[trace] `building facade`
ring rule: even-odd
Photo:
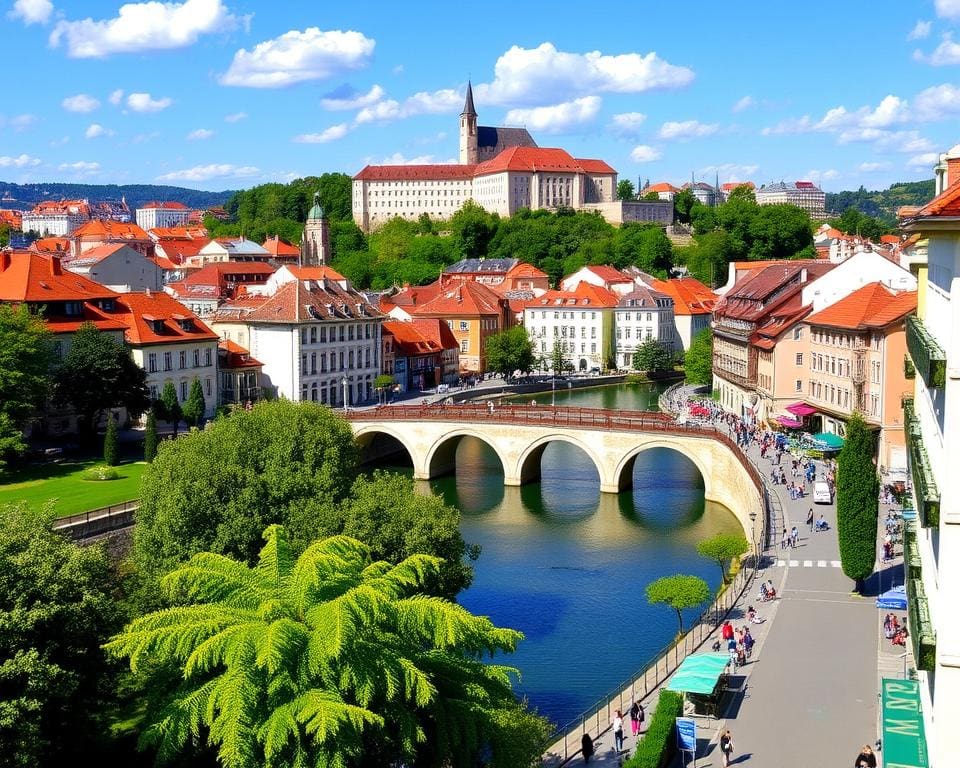
[[[825,193],[812,182],[808,181],[785,182],[781,182],[765,185],[755,190],[755,197],[758,205],[790,204],[798,207],[808,212],[812,219],[821,219],[826,218]]]
[[[647,287],[635,286],[631,292],[621,297],[614,311],[615,345],[615,360],[617,368],[628,370],[634,368],[633,355],[645,341],[655,340],[671,351],[678,349],[678,341],[676,337],[673,312],[674,305],[673,298]]]
[[[593,369],[605,370],[616,365],[615,357],[617,350],[614,337],[614,323],[615,311],[621,297],[609,290],[582,281],[574,291],[549,291],[524,304],[523,324],[533,344],[535,355],[551,368],[555,348],[560,350],[566,368],[583,372]]]
[[[136,224],[146,231],[158,227],[182,227],[186,225],[191,215],[191,210],[181,203],[172,201],[151,202],[135,210]]]
[[[154,259],[149,258],[127,245],[114,243],[97,246],[86,250],[81,256],[64,260],[63,264],[66,269],[73,273],[85,276],[120,293],[126,292],[150,290],[155,291],[161,290],[163,285],[163,272]]]

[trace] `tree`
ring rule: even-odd
[[[692,384],[705,385],[712,385],[712,377],[713,337],[711,328],[705,327],[695,334],[684,357],[684,364],[686,380]]]
[[[700,203],[689,189],[683,189],[675,194],[674,199],[675,220],[686,224],[690,223],[692,210]]]
[[[178,425],[183,414],[174,382],[168,381],[161,392],[160,399],[155,405],[161,417],[172,425],[173,437],[177,437]]]
[[[551,366],[554,373],[555,374],[562,372],[566,367],[565,357],[563,347],[559,339],[555,339],[553,345],[551,352]]]
[[[134,362],[127,346],[110,335],[102,332],[91,323],[85,323],[74,333],[70,348],[55,375],[55,397],[58,402],[71,405],[77,413],[83,429],[90,435],[94,434],[103,411],[111,408],[124,407],[133,416],[143,413],[150,404],[145,371]]]
[[[628,179],[621,179],[617,184],[617,199],[622,200],[633,200],[635,196],[635,188],[633,182]]]
[[[517,737],[516,729],[504,726],[520,709],[510,687],[514,669],[479,662],[485,653],[512,652],[523,635],[493,625],[487,618],[474,616],[457,604],[421,593],[421,586],[441,567],[438,558],[416,554],[396,564],[373,560],[369,546],[343,535],[314,542],[297,558],[283,526],[272,525],[264,533],[265,542],[254,568],[214,553],[200,553],[162,579],[162,589],[176,606],[135,619],[105,647],[115,655],[128,658],[135,673],[148,658],[182,667],[184,684],[143,737],[157,746],[160,760],[174,759],[188,743],[206,739],[226,768],[260,765],[380,766],[400,762],[421,765],[473,766],[484,753],[492,766],[507,766],[508,741]],[[515,765],[530,765],[537,754],[528,754]],[[529,744],[532,753],[544,745]]]
[[[158,441],[156,427],[156,416],[153,408],[147,414],[144,439],[144,458],[147,463],[151,463],[156,456]]]
[[[879,484],[874,460],[874,440],[861,415],[856,412],[847,422],[844,444],[839,454],[836,483],[837,525],[841,562],[844,573],[855,582],[855,591],[862,591],[863,582],[873,571],[876,555]]]
[[[0,765],[21,768],[48,765],[89,764],[91,752],[107,728],[104,715],[111,697],[111,665],[100,647],[122,623],[112,596],[115,586],[109,560],[100,546],[77,546],[51,528],[55,517],[50,509],[39,514],[24,507],[0,507],[0,628],[0,744],[4,744]]]
[[[534,368],[535,360],[533,344],[525,328],[521,326],[516,326],[486,338],[485,349],[487,368],[509,378],[516,370],[526,374]]]
[[[378,396],[381,400],[385,399],[385,394],[387,390],[393,387],[395,383],[393,376],[386,374],[379,374],[374,381],[374,387],[378,394]]]
[[[104,440],[103,455],[105,464],[109,466],[116,466],[119,461],[118,428],[116,420],[112,413],[108,418]]]
[[[259,403],[249,410],[237,410],[201,431],[194,431],[166,445],[143,475],[133,553],[137,566],[147,574],[158,574],[200,551],[214,551],[252,563],[259,548],[261,531],[271,523],[283,523],[296,541],[304,546],[321,532],[321,521],[349,492],[356,472],[357,450],[349,424],[329,409],[318,404],[281,400]]]
[[[0,471],[9,456],[21,453],[26,447],[21,435],[26,421],[34,412],[42,408],[49,391],[49,374],[52,357],[51,335],[41,317],[30,312],[25,305],[18,306],[0,305]]]
[[[701,541],[697,545],[697,551],[701,556],[711,559],[716,560],[721,571],[723,583],[727,583],[727,571],[724,564],[746,553],[750,548],[750,544],[743,535],[729,534],[720,534]]]
[[[646,339],[633,354],[632,363],[634,369],[648,372],[672,370],[673,366],[673,358],[667,347],[655,339]]]
[[[451,218],[449,223],[454,245],[455,252],[459,258],[479,258],[487,255],[488,246],[496,231],[499,217],[492,215],[472,200],[468,200]]]
[[[660,578],[647,585],[646,592],[648,602],[652,604],[661,603],[667,604],[676,611],[679,623],[679,634],[683,635],[683,623],[682,610],[700,605],[709,598],[709,588],[705,580],[695,576],[680,574]]]
[[[198,427],[202,422],[206,408],[201,382],[195,378],[192,383],[188,397],[182,408],[183,416],[184,421],[191,427]]]

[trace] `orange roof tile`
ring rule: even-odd
[[[70,251],[70,239],[59,237],[47,237],[45,238],[40,238],[34,241],[31,246],[31,250],[47,253],[65,253]]]
[[[300,280],[320,280],[324,279],[336,281],[341,281],[347,279],[329,266],[304,266],[288,265],[286,268],[294,277]]]
[[[129,247],[122,243],[105,243],[85,250],[80,256],[63,260],[66,264],[98,262],[111,255],[121,249]],[[142,255],[130,248],[139,258]]]
[[[744,181],[742,182],[728,182],[720,185],[722,190],[729,192],[740,187],[745,187],[752,190],[756,188],[754,183],[751,181]]]
[[[300,249],[288,242],[279,238],[279,235],[265,240],[261,245],[275,257],[285,257],[298,258],[300,255]]]
[[[502,313],[501,297],[489,287],[472,281],[458,281],[445,288],[432,299],[421,305],[413,308],[412,312],[422,316],[438,315],[459,317],[464,316],[498,315]]]
[[[960,180],[957,180],[931,201],[916,211],[904,212],[911,218],[918,219],[932,217],[945,217],[960,216]]]
[[[544,272],[535,266],[525,262],[519,262],[506,272],[506,277],[510,278],[523,277],[548,277],[547,273]]]
[[[14,302],[83,301],[105,298],[115,298],[118,294],[88,278],[68,271],[63,268],[59,257],[26,251],[0,253],[0,301]]]
[[[607,308],[616,307],[621,299],[617,294],[604,288],[581,281],[574,291],[549,290],[540,296],[525,302],[523,307],[532,309],[552,307],[565,308]]]
[[[22,227],[22,211],[11,209],[0,209],[0,224],[5,224],[13,229],[20,230]]]
[[[429,164],[425,165],[368,165],[352,178],[356,180],[431,180],[435,179],[444,180],[471,179],[476,165],[444,164]]]
[[[394,339],[397,350],[407,355],[422,355],[440,352],[442,348],[439,342],[426,337],[413,322],[388,321],[383,324],[383,333],[391,335]]]
[[[674,302],[674,315],[680,315],[711,314],[717,300],[717,295],[701,282],[691,277],[666,280],[654,280],[650,287],[671,297]]]
[[[134,223],[126,222],[119,222],[108,219],[96,219],[84,223],[71,233],[71,238],[82,238],[91,239],[104,238],[130,240],[150,240],[147,232]]]
[[[668,192],[676,192],[679,190],[673,185],[666,182],[661,182],[649,186],[641,190],[642,194],[657,192],[655,193]]]
[[[410,321],[424,336],[437,344],[443,349],[459,349],[459,343],[453,333],[448,324],[442,320],[437,318],[415,318]]]
[[[139,207],[142,209],[151,209],[160,208],[174,210],[189,210],[187,206],[179,202],[173,201],[166,201],[162,202],[156,201],[151,201]]]
[[[917,291],[911,291],[895,293],[878,281],[864,286],[826,308],[808,317],[807,322],[812,325],[820,325],[851,330],[862,330],[874,328],[882,328],[916,310],[917,306]]]
[[[404,286],[403,289],[392,296],[387,297],[387,301],[395,306],[402,307],[413,307],[422,305],[436,298],[441,289],[440,280],[430,284],[421,286]]]
[[[476,166],[474,175],[477,176],[506,171],[555,172],[582,173],[586,172],[580,161],[574,158],[563,149],[520,146],[514,146],[503,151],[495,157]],[[593,160],[589,161],[591,172],[615,173],[614,169],[602,161]]]
[[[589,265],[585,268],[608,283],[629,283],[634,281],[631,278],[619,270],[609,265]]]
[[[220,370],[232,370],[240,368],[262,368],[263,364],[251,356],[248,350],[231,340],[221,340],[218,345],[219,350],[225,353],[219,364]]]
[[[218,336],[202,322],[188,309],[165,292],[152,292],[148,293],[126,293],[121,295],[117,303],[116,317],[124,322],[127,327],[126,340],[133,345],[143,345],[189,341],[217,340]]]

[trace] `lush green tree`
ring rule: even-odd
[[[660,200],[659,193],[655,192],[649,192],[643,195],[642,199],[646,201],[656,201]]]
[[[718,534],[712,537],[700,541],[697,545],[697,551],[702,556],[716,561],[721,571],[723,582],[727,583],[727,572],[725,563],[741,556],[750,550],[750,544],[744,536],[735,534]]]
[[[250,410],[237,410],[201,431],[195,431],[167,444],[144,474],[133,549],[135,561],[143,572],[156,575],[198,552],[210,550],[252,562],[258,552],[261,531],[270,523],[283,523],[298,542],[305,545],[322,531],[321,518],[330,515],[326,510],[347,497],[356,472],[357,451],[349,424],[329,409],[318,404],[281,400],[259,403]]]
[[[555,339],[551,352],[551,367],[555,375],[556,374],[562,372],[566,367],[564,352],[560,339]]]
[[[845,210],[838,219],[831,220],[830,225],[849,235],[854,235],[869,239],[875,242],[879,241],[880,237],[893,231],[884,221],[862,212],[856,208],[850,207]]]
[[[620,179],[617,184],[617,199],[622,200],[633,200],[635,196],[635,188],[633,182],[628,179]]]
[[[173,437],[177,436],[179,422],[183,414],[174,382],[168,381],[161,392],[160,398],[154,405],[158,412],[159,416],[172,425],[173,433]]]
[[[153,408],[147,413],[144,438],[144,458],[147,463],[151,463],[156,456],[158,441],[156,425],[156,416]]]
[[[478,258],[487,255],[488,246],[496,231],[499,217],[491,214],[470,199],[451,217],[449,224],[454,244],[454,250],[459,258]]]
[[[616,267],[636,266],[648,273],[665,279],[673,262],[673,250],[671,242],[662,229],[658,226],[646,224],[629,223],[622,226],[612,238],[612,259],[608,256],[601,261],[591,261],[591,263],[611,264]]]
[[[384,400],[389,389],[393,387],[395,383],[393,376],[386,374],[382,374],[377,376],[374,382],[374,387],[381,401]]]
[[[641,343],[633,355],[632,364],[634,369],[649,372],[672,370],[673,366],[673,357],[669,350],[661,343],[655,339],[647,339]]]
[[[0,304],[0,471],[8,457],[22,452],[26,447],[22,437],[23,426],[30,415],[42,408],[49,390],[50,366],[52,362],[51,335],[41,317],[30,312],[24,304],[18,307]]]
[[[861,591],[864,580],[873,572],[877,548],[877,530],[879,483],[874,460],[875,450],[874,439],[860,414],[855,413],[847,422],[844,444],[839,454],[836,482],[837,526],[841,562],[844,573],[856,582],[855,591]]]
[[[195,378],[192,383],[187,399],[183,405],[182,409],[184,421],[191,427],[197,427],[202,423],[204,416],[206,405],[201,382]]]
[[[712,377],[713,340],[712,329],[708,327],[700,330],[693,338],[690,345],[684,356],[684,364],[686,380],[692,384],[705,385],[712,385]]]
[[[755,203],[756,199],[754,190],[746,184],[741,184],[733,188],[729,194],[727,200],[728,203],[732,200],[744,200]]]
[[[751,243],[748,258],[752,260],[786,259],[795,258],[815,258],[815,251],[813,245],[812,228],[809,214],[795,205],[759,205],[756,216],[750,226]]]
[[[683,189],[676,193],[674,197],[674,205],[675,219],[680,222],[686,224],[690,223],[692,212],[695,206],[699,205],[699,202],[689,189]]]
[[[134,362],[127,345],[102,332],[91,323],[83,323],[73,336],[70,348],[55,375],[55,395],[58,402],[71,405],[77,413],[84,429],[90,434],[94,433],[103,411],[116,407],[125,407],[130,414],[135,416],[144,412],[150,405],[149,392],[146,385],[146,372]]]
[[[119,462],[119,450],[118,427],[116,419],[111,413],[108,417],[103,448],[103,456],[105,464],[109,466],[116,466]]]
[[[514,372],[528,373],[534,368],[535,360],[533,344],[525,328],[521,326],[515,326],[509,329],[493,335],[487,338],[485,348],[487,368],[501,374],[506,377],[512,376]]]
[[[708,584],[702,578],[692,575],[679,574],[670,576],[662,577],[647,585],[646,590],[647,600],[652,604],[663,603],[673,608],[677,613],[679,625],[679,634],[683,634],[683,621],[682,610],[698,606],[707,601],[710,593]]]
[[[135,619],[105,647],[138,669],[143,661],[159,659],[183,668],[183,685],[161,716],[143,733],[146,740],[157,745],[160,759],[173,759],[190,743],[205,739],[216,748],[219,761],[229,768],[248,768],[253,765],[382,766],[400,761],[420,765],[474,766],[483,754],[491,766],[530,765],[545,745],[528,743],[529,753],[516,758],[515,729],[504,725],[519,709],[509,681],[514,669],[480,662],[485,653],[512,652],[523,635],[471,614],[457,604],[421,593],[424,582],[441,567],[438,558],[414,554],[395,565],[372,559],[370,547],[344,535],[314,542],[298,558],[281,525],[265,530],[266,543],[254,568],[214,553],[200,553],[162,579],[162,588],[176,606]]]
[[[105,715],[111,695],[112,666],[100,647],[122,622],[112,595],[115,586],[108,558],[99,546],[77,546],[52,529],[53,511],[38,512],[22,507],[0,507],[0,633],[0,745],[0,766],[26,768],[41,766],[89,764],[89,759],[106,730]]]
[[[729,262],[737,259],[733,246],[733,240],[730,234],[724,230],[717,230],[701,235],[697,235],[692,245],[676,250],[675,254],[678,262],[685,264],[690,274],[708,286],[716,287],[726,281]]]

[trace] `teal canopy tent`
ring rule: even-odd
[[[720,677],[725,671],[730,659],[729,654],[713,653],[691,655],[684,660],[668,684],[666,689],[677,692],[700,694],[709,694],[713,692]]]
[[[815,442],[826,446],[825,450],[837,450],[841,449],[844,443],[844,439],[838,435],[832,433],[822,432],[813,435],[812,438]]]

